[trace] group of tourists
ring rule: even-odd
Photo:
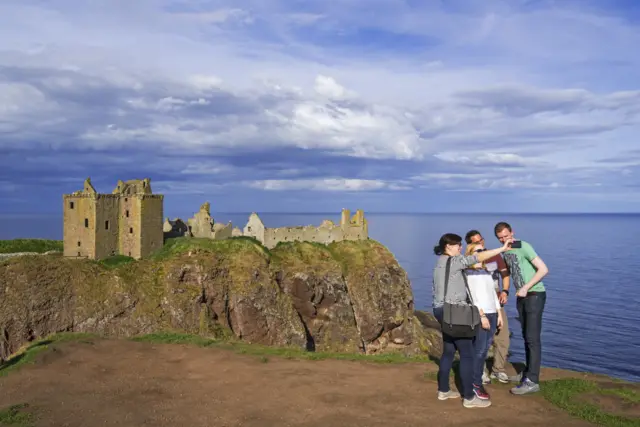
[[[490,394],[484,387],[494,379],[503,383],[516,382],[516,386],[511,389],[512,394],[523,395],[539,391],[542,316],[546,300],[546,294],[543,279],[548,272],[548,268],[529,243],[522,240],[516,240],[511,226],[505,222],[499,222],[494,228],[494,235],[503,244],[500,248],[487,250],[483,236],[478,230],[470,230],[465,237],[466,247],[463,253],[462,238],[456,234],[448,233],[443,235],[433,252],[438,256],[433,275],[433,313],[442,327],[443,351],[440,361],[438,376],[438,400],[463,398],[463,406],[467,408],[482,408],[491,406]],[[509,334],[508,320],[504,307],[508,300],[511,283],[515,289],[518,314],[525,346],[526,366],[521,374],[510,378],[505,369],[509,347]],[[461,394],[451,389],[449,378],[456,350],[460,356],[459,369],[461,384]],[[486,366],[488,351],[494,343],[494,355],[490,373]]]

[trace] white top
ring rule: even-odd
[[[496,293],[493,279],[490,273],[485,270],[467,270],[467,277],[470,290],[475,306],[484,311],[484,313],[497,313],[500,308],[500,304]]]

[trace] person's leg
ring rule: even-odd
[[[525,308],[526,318],[525,340],[528,344],[529,354],[526,371],[522,378],[522,383],[518,386],[511,390],[513,394],[526,394],[540,391],[539,382],[541,359],[541,339],[542,317],[546,300],[546,293],[526,296]]]
[[[527,318],[526,339],[529,345],[530,358],[528,363],[527,374],[528,379],[537,384],[539,380],[541,361],[541,334],[543,313],[546,301],[546,293],[543,292],[538,294],[527,297],[526,306]]]
[[[474,366],[474,342],[472,338],[459,338],[454,341],[460,356],[460,367],[459,371],[462,387],[461,393],[464,398],[468,400],[474,398],[473,386]]]
[[[488,351],[491,345],[497,326],[497,313],[486,314],[490,327],[488,330],[480,328],[476,337],[474,361],[474,370],[473,381],[474,393],[481,399],[489,399],[490,397],[483,386],[482,377],[487,356]]]
[[[443,333],[442,335],[443,343],[443,351],[440,360],[438,374],[438,400],[445,400],[453,398],[459,398],[460,394],[450,389],[450,384],[449,380],[456,350],[456,348],[453,337]],[[442,323],[443,309],[439,307],[434,309],[434,316],[441,325]]]
[[[492,369],[492,376],[502,382],[508,382],[508,378],[505,369],[510,343],[510,332],[508,322],[508,317],[505,309],[502,306],[501,311],[503,322],[503,326],[494,336],[494,357]]]
[[[517,300],[517,308],[519,319],[521,326],[521,330],[524,343],[525,357],[525,365],[524,369],[521,373],[523,379],[527,374],[529,363],[530,355],[528,343],[526,337],[526,307],[525,303],[527,298],[520,298],[520,296]]]
[[[450,392],[450,382],[449,380],[456,350],[453,338],[448,335],[443,333],[442,335],[443,339],[443,350],[439,365],[438,376],[438,391],[444,393]]]

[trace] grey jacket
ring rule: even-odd
[[[451,304],[464,303],[467,299],[467,293],[464,279],[462,275],[463,270],[479,262],[476,255],[467,256],[460,255],[452,257],[448,287],[448,294],[445,301]],[[443,255],[438,258],[433,273],[433,308],[444,306],[445,298],[444,292],[446,264],[449,256]]]

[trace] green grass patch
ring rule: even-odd
[[[102,265],[109,268],[115,268],[124,265],[128,264],[136,260],[132,257],[121,255],[115,255],[110,257],[103,259],[97,262]]]
[[[33,414],[28,412],[23,411],[30,406],[27,404],[17,404],[19,405],[14,405],[6,409],[0,411],[0,425],[9,426],[15,426],[26,427],[31,426],[35,418]]]
[[[615,395],[633,403],[637,403],[639,397],[637,392],[624,386],[613,388],[604,388],[595,381],[573,378],[543,381],[541,389],[543,395],[548,401],[565,410],[574,416],[595,424],[607,427],[640,427],[640,419],[627,417],[606,412],[595,404],[580,399],[586,395]]]
[[[25,365],[32,363],[36,360],[37,355],[45,351],[53,345],[57,343],[70,342],[79,342],[92,343],[98,336],[94,334],[82,333],[57,333],[33,342],[26,347],[21,351],[11,357],[0,366],[0,377],[5,376]]]
[[[326,352],[313,352],[295,347],[275,347],[230,340],[220,340],[194,335],[171,332],[161,332],[129,338],[134,341],[154,343],[194,345],[200,347],[214,347],[232,351],[241,354],[260,357],[265,364],[269,357],[279,357],[289,359],[314,360],[330,360],[361,361],[390,364],[409,363],[432,363],[428,356],[408,356],[398,353],[394,353],[378,355],[369,355],[348,353]]]
[[[14,239],[12,240],[0,240],[0,253],[8,253],[29,252],[44,253],[50,251],[63,251],[63,241],[58,240],[36,239]]]
[[[228,253],[237,253],[248,250],[258,250],[266,256],[270,256],[268,249],[261,244],[258,240],[244,236],[238,236],[223,240],[215,240],[204,238],[190,238],[184,237],[170,238],[165,241],[163,247],[152,255],[151,258],[157,260],[162,260],[197,249],[215,252]]]

